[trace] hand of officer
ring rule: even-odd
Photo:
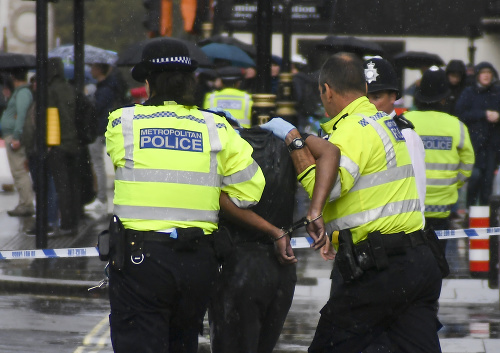
[[[273,132],[273,134],[279,138],[284,141],[287,135],[291,130],[296,129],[296,127],[290,123],[281,118],[274,118],[264,124],[260,125],[261,128]]]
[[[298,261],[294,255],[293,250],[291,246],[289,236],[285,236],[274,242],[274,247],[276,256],[279,262],[284,265],[296,263]]]
[[[315,250],[322,248],[325,244],[327,239],[325,225],[322,217],[312,217],[308,216],[308,219],[315,219],[306,226],[307,233],[311,236],[314,241],[311,245]]]

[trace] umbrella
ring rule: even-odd
[[[0,52],[0,70],[7,70],[24,68],[25,69],[32,69],[36,67],[36,56],[28,54],[12,53],[6,53]]]
[[[144,47],[149,43],[156,40],[160,40],[161,37],[141,41],[136,43],[132,44],[118,54],[118,59],[116,63],[117,66],[133,66],[137,64],[141,61],[142,52]],[[183,42],[187,46],[190,55],[192,59],[196,60],[201,67],[213,67],[212,63],[205,53],[201,49],[193,43],[185,40],[177,39],[176,40]]]
[[[100,48],[85,44],[84,47],[84,60],[85,64],[103,64],[114,65],[118,57],[116,52]],[[69,63],[74,63],[74,45],[64,45],[55,48],[48,52],[48,57],[60,57],[64,62]]]
[[[256,48],[252,45],[248,44],[237,39],[237,38],[219,35],[215,35],[213,36],[202,40],[197,44],[203,47],[204,46],[213,43],[217,43],[233,45],[241,49],[245,52],[252,57],[256,57]]]
[[[246,52],[239,48],[233,45],[226,44],[220,43],[211,43],[200,48],[205,52],[207,56],[213,60],[221,60],[230,62],[230,65],[240,67],[248,67],[255,66],[255,62]]]
[[[423,67],[429,67],[434,65],[439,66],[445,65],[443,61],[438,55],[426,52],[421,52],[410,51],[397,54],[393,57],[394,64],[399,67],[405,67],[415,69],[419,69]]]
[[[324,50],[336,52],[349,52],[354,53],[361,56],[370,55],[383,55],[384,51],[382,47],[378,44],[374,42],[353,37],[328,36],[317,44],[316,43],[316,48],[320,50]]]

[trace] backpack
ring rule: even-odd
[[[75,123],[77,131],[77,135],[80,143],[83,145],[87,145],[95,141],[97,137],[97,132],[98,128],[95,108],[90,98],[86,96],[82,96],[81,99],[80,106],[76,108],[76,112]]]

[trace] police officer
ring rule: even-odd
[[[352,54],[338,53],[329,58],[320,71],[319,86],[322,102],[331,120],[321,125],[329,135],[329,142],[335,145],[341,155],[330,172],[300,163],[304,149],[296,148],[291,151],[292,158],[303,171],[299,175],[302,184],[312,197],[310,212],[322,212],[316,208],[319,203],[325,205],[322,211],[328,235],[338,249],[331,276],[332,282],[330,298],[321,311],[321,316],[309,352],[363,352],[367,351],[392,352],[439,352],[437,309],[441,285],[441,274],[435,257],[422,232],[423,223],[411,160],[403,136],[390,116],[377,110],[368,100],[362,61]],[[263,126],[282,136],[287,144],[302,145],[300,133],[282,119],[273,120]],[[314,157],[322,158],[321,151],[310,135],[304,140]],[[313,234],[322,230],[321,225],[316,223],[307,230]]]
[[[141,62],[132,69],[132,77],[137,81],[145,83],[150,98],[143,104],[119,109],[110,114],[106,135],[107,151],[115,167],[114,214],[111,229],[112,244],[109,279],[111,313],[110,317],[111,339],[115,352],[197,352],[198,335],[215,280],[218,266],[212,244],[213,232],[217,230],[220,192],[224,190],[238,207],[248,207],[257,203],[261,196],[265,182],[261,170],[251,157],[252,149],[229,125],[225,119],[212,113],[198,110],[193,104],[195,61],[190,58],[187,47],[177,40],[166,38],[148,44],[143,50]]]
[[[392,65],[386,60],[380,57],[374,57],[368,60],[365,60],[363,65],[367,84],[367,96],[371,103],[375,105],[378,110],[384,112],[393,118],[405,139],[412,162],[413,168],[415,175],[422,214],[425,209],[426,180],[425,169],[425,150],[421,138],[414,130],[413,124],[401,115],[397,115],[394,106],[397,99],[401,98],[398,83],[398,79],[395,71]]]
[[[416,93],[418,100],[417,111],[406,112],[404,116],[414,124],[416,132],[421,136],[425,148],[426,176],[427,180],[425,206],[426,227],[437,230],[450,229],[450,223],[449,219],[451,208],[458,200],[458,189],[463,186],[471,175],[474,162],[474,151],[469,136],[468,128],[458,118],[447,113],[446,99],[450,94],[445,71],[437,67],[433,66],[424,73],[421,84]]]
[[[220,90],[207,94],[203,107],[207,109],[219,108],[229,112],[239,123],[243,128],[250,128],[251,124],[251,111],[253,103],[251,95],[239,88],[240,85],[243,78],[243,74],[240,68],[227,66],[216,70],[221,79],[223,87]]]

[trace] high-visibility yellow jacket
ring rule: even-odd
[[[413,123],[416,131],[422,139],[425,148],[426,176],[425,216],[433,218],[445,218],[449,216],[451,208],[458,200],[458,190],[471,175],[475,158],[467,127],[456,117],[443,112],[431,111],[412,111],[405,113],[405,117]]]
[[[329,136],[329,141],[340,149],[341,155],[338,176],[324,209],[323,214],[328,234],[336,230],[351,229],[354,243],[364,240],[368,233],[376,231],[386,234],[405,232],[410,233],[423,228],[422,214],[411,160],[404,138],[391,117],[375,108],[366,97],[361,97],[352,102],[330,121],[320,126]],[[311,166],[297,177],[311,197],[313,191],[315,174]]]
[[[203,107],[204,109],[219,108],[229,111],[242,127],[247,128],[251,128],[251,111],[253,103],[251,95],[241,90],[234,88],[226,88],[206,95]]]
[[[232,200],[240,207],[247,207],[255,204],[259,201],[265,185],[265,180],[261,170],[251,156],[253,148],[235,132],[222,117],[190,107],[179,105],[174,102],[167,102],[161,106],[144,106],[140,105],[116,110],[110,114],[106,135],[106,143],[107,151],[115,167],[114,213],[118,215],[127,229],[160,231],[175,228],[200,227],[207,235],[217,229],[219,208],[219,198],[221,190],[227,192]]]

